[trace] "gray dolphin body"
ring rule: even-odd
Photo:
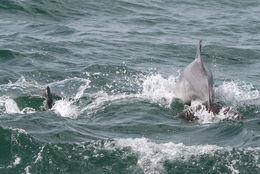
[[[214,96],[214,88],[213,90],[214,85],[212,73],[203,61],[201,57],[201,43],[202,41],[200,39],[198,46],[196,55],[195,60],[192,61],[184,70],[181,76],[180,81],[176,89],[178,99],[179,97],[184,103],[189,103],[193,100],[198,100],[202,102],[207,102],[208,107],[210,107],[213,102]]]
[[[177,97],[181,99],[184,103],[189,104],[193,100],[197,100],[202,103],[196,106],[197,107],[192,107],[185,110],[174,117],[174,119],[182,119],[190,121],[198,120],[198,116],[197,118],[194,113],[204,108],[209,112],[211,112],[215,115],[219,114],[223,107],[219,105],[214,102],[214,85],[213,76],[211,72],[208,67],[204,63],[201,57],[201,39],[199,42],[195,59],[186,67],[181,75],[180,81],[177,85],[176,92]],[[222,114],[230,116],[232,118],[240,120],[245,118],[230,107],[226,107],[222,113]]]

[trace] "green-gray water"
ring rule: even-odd
[[[260,1],[221,1],[136,0],[0,0],[0,173],[138,173],[254,173],[260,173],[260,48]],[[222,116],[212,117],[206,114],[199,121],[191,122],[180,120],[173,120],[173,116],[182,111],[185,107],[180,101],[174,98],[174,88],[182,69],[194,59],[199,39],[203,40],[202,57],[213,72],[215,83],[216,100],[226,106],[231,106],[245,116],[246,120],[239,121],[226,118]],[[43,111],[45,99],[43,95],[48,85],[56,95],[63,96],[62,100],[56,98],[53,110]]]

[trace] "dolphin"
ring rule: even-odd
[[[62,99],[62,97],[55,94],[51,93],[50,87],[48,85],[46,88],[45,100],[46,98],[44,109],[47,110],[51,109],[53,107],[54,103],[53,101],[60,100]]]
[[[228,116],[228,117],[233,118],[239,120],[246,119],[242,115],[236,112],[233,108],[229,107],[223,107],[214,102],[214,84],[212,72],[210,70],[203,61],[201,57],[201,44],[202,40],[200,40],[198,45],[196,54],[195,58],[184,70],[180,77],[180,80],[176,87],[175,92],[176,90],[176,96],[181,99],[184,103],[189,104],[193,101],[198,101],[201,103],[195,107],[191,107],[185,110],[174,117],[174,119],[180,119],[180,118],[185,120],[190,121],[198,120],[198,116],[197,118],[194,113],[205,108],[208,112],[212,112],[214,116],[221,113]]]
[[[51,87],[47,86],[46,91],[46,102],[45,109],[47,110],[52,108],[53,104],[52,96],[51,93],[50,88]]]
[[[214,91],[213,86],[214,88],[213,76],[211,72],[204,62],[203,61],[201,57],[201,43],[202,41],[200,39],[197,49],[197,51],[195,59],[186,67],[181,75],[180,80],[177,86],[176,91],[177,97],[181,99],[184,103],[188,104],[193,100],[197,100],[203,103],[203,102],[207,102],[208,107],[210,108],[211,104],[213,103],[214,95]]]

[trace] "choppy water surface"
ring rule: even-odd
[[[120,0],[102,0],[98,1],[72,0],[0,0],[0,173],[209,173],[260,173],[260,167],[260,74],[260,24],[260,3],[256,1],[178,1],[156,0],[152,1]],[[182,111],[185,106],[177,98],[174,90],[182,69],[194,59],[198,40],[203,39],[202,57],[213,72],[215,83],[216,101],[226,106],[231,106],[247,118],[242,121],[232,120],[220,115],[213,117],[209,114],[200,114],[200,121],[188,122],[181,120],[173,120],[173,116]],[[62,99],[56,98],[54,106],[50,111],[43,111],[45,99],[43,95],[48,85],[56,95],[62,96]]]

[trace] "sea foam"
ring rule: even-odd
[[[220,158],[224,164],[230,171],[231,173],[235,173],[240,170],[236,167],[239,166],[240,161],[230,161],[229,157],[233,160],[233,156],[240,156],[240,151],[243,151],[244,154],[250,154],[251,157],[257,161],[253,161],[254,165],[258,165],[258,156],[260,152],[260,148],[248,148],[244,149],[229,147],[222,147],[215,145],[211,145],[207,144],[203,145],[186,145],[182,143],[175,143],[171,142],[163,143],[157,143],[153,142],[146,138],[120,138],[115,140],[115,146],[111,143],[106,144],[106,149],[110,150],[130,148],[132,153],[136,155],[138,159],[137,163],[139,167],[143,169],[144,173],[165,173],[165,162],[170,162],[179,161],[184,163],[189,162],[192,158],[193,164],[199,161],[201,156],[207,155],[216,158]],[[227,158],[223,157],[225,154],[229,154]]]

